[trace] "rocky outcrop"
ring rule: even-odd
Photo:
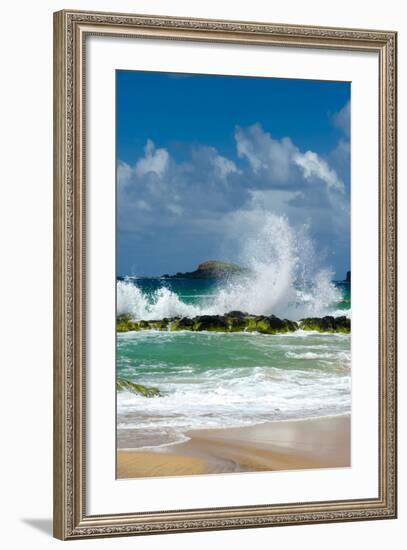
[[[157,388],[153,387],[149,387],[139,384],[134,383],[128,380],[121,378],[116,378],[116,391],[127,391],[141,395],[145,397],[155,397],[160,396],[160,392]]]
[[[116,322],[116,331],[119,332],[126,332],[130,331],[139,330],[140,328],[140,322],[136,322],[132,321],[130,316],[125,315],[121,315],[117,317]]]
[[[168,323],[170,330],[174,331],[185,330],[194,330],[195,322],[193,319],[185,317],[181,317],[183,318],[178,318],[172,319],[170,322],[168,319]]]
[[[338,317],[306,318],[299,321],[291,321],[287,319],[281,319],[273,315],[269,316],[258,316],[238,311],[232,311],[224,315],[207,315],[190,318],[184,317],[166,318],[159,320],[149,320],[133,321],[129,318],[121,317],[117,319],[117,331],[121,332],[145,330],[176,331],[186,330],[191,331],[232,332],[256,332],[264,334],[273,334],[293,332],[299,329],[306,330],[314,330],[320,332],[350,332],[350,319],[344,316]]]
[[[336,317],[330,316],[326,316],[321,318],[307,318],[299,320],[299,325],[301,329],[306,330],[313,330],[321,332],[350,332],[351,324],[350,319],[345,316]]]
[[[179,272],[174,275],[165,274],[161,277],[168,279],[222,279],[236,276],[247,275],[251,272],[248,268],[243,268],[236,264],[220,261],[211,260],[199,264],[196,270],[191,272]]]

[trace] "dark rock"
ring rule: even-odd
[[[149,328],[157,330],[167,330],[168,328],[168,319],[165,318],[161,320],[153,320],[148,322]]]
[[[231,311],[224,316],[227,322],[229,332],[239,332],[243,331],[247,329],[247,320],[248,314],[240,311]]]
[[[227,317],[244,318],[248,316],[248,313],[243,312],[239,311],[231,311],[225,314],[226,318]]]
[[[340,316],[335,318],[335,330],[337,331],[341,331],[342,329],[347,332],[348,331],[350,331],[351,327],[351,319],[345,316]]]
[[[323,331],[329,331],[334,329],[334,318],[330,316],[326,316],[322,318],[306,318],[300,320],[300,324],[301,328],[305,329]]]
[[[193,319],[185,317],[178,319],[169,320],[168,325],[171,331],[186,330],[194,330],[194,327],[195,323]]]
[[[290,332],[300,329],[324,332],[342,332],[349,333],[351,329],[351,320],[345,316],[336,317],[331,316],[303,318],[298,322],[279,318],[273,315],[267,316],[251,315],[238,311],[232,311],[225,315],[205,315],[192,318],[184,317],[165,318],[161,320],[149,320],[132,321],[120,316],[117,320],[117,332],[122,332],[154,329],[175,331],[182,330],[199,331],[236,332],[240,331],[257,332],[265,334],[272,334]]]
[[[236,264],[220,261],[211,260],[199,264],[196,270],[191,272],[178,272],[174,275],[165,274],[162,278],[202,279],[222,279],[234,276],[249,275],[251,271]]]
[[[295,330],[298,328],[297,324],[291,321],[280,319],[273,315],[269,316],[263,316],[253,317],[249,326],[249,330],[258,332],[266,334],[273,334],[285,332],[290,332]]]
[[[321,318],[306,318],[299,321],[300,328],[307,330],[315,330],[321,332],[350,332],[350,325],[351,327],[350,319],[344,316],[339,317],[335,318],[331,316],[326,316]]]
[[[243,317],[237,317],[229,318],[229,316],[227,320],[228,326],[228,330],[231,332],[241,332],[246,330],[247,328],[247,322],[245,318]]]
[[[206,316],[199,316],[194,318],[194,330],[199,331],[206,330],[211,331],[215,331],[228,332],[228,324],[224,316],[216,315],[208,315]]]
[[[288,319],[284,319],[284,322],[287,329],[287,331],[294,331],[299,329],[299,325],[298,322],[289,320]]]

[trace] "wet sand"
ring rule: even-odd
[[[350,467],[350,415],[319,418],[313,419],[269,422],[252,426],[236,428],[193,430],[187,434],[191,439],[184,443],[146,450],[118,449],[117,456],[117,479],[129,478],[207,474],[234,472],[244,472],[343,467]]]

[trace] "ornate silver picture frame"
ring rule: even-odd
[[[246,22],[87,12],[64,10],[54,14],[54,536],[63,540],[80,538],[245,528],[299,524],[396,518],[397,512],[397,426],[396,267],[396,96],[396,33],[388,31],[314,27]],[[374,299],[378,301],[378,341],[373,343],[378,348],[378,423],[377,470],[378,490],[376,497],[306,502],[267,503],[222,507],[215,505],[189,509],[150,510],[124,513],[113,510],[109,514],[93,515],[88,512],[87,499],[88,464],[87,459],[87,326],[87,210],[89,205],[86,190],[87,168],[86,157],[88,140],[86,120],[86,41],[94,35],[122,38],[219,44],[239,44],[249,48],[256,46],[360,52],[377,54],[378,74],[379,119],[377,141],[379,163],[377,207],[378,239],[378,290]]]

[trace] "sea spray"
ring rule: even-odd
[[[288,222],[286,217],[269,214],[259,211],[259,229],[255,234],[242,241],[241,262],[252,270],[252,276],[244,280],[231,282],[220,290],[215,300],[213,313],[225,313],[232,310],[239,310],[258,315],[275,315],[295,320],[307,316],[322,316],[327,314],[332,307],[341,300],[341,295],[332,282],[332,273],[327,269],[320,269],[314,247],[305,227],[295,230]]]
[[[136,319],[142,319],[147,320],[178,316],[191,317],[201,314],[201,308],[182,302],[177,294],[164,286],[156,291],[150,297],[143,293],[141,289],[132,282],[127,280],[117,282],[117,315],[129,315]]]
[[[260,211],[258,218],[258,228],[255,233],[242,234],[240,244],[240,258],[242,265],[250,269],[250,275],[231,279],[225,282],[220,282],[215,292],[210,296],[204,297],[199,304],[187,304],[172,290],[168,287],[169,282],[163,280],[161,288],[149,294],[143,292],[136,281],[125,280],[117,282],[117,314],[129,314],[132,318],[149,320],[176,316],[193,317],[199,315],[222,315],[235,309],[257,315],[274,315],[295,320],[302,317],[327,315],[335,310],[342,297],[340,292],[331,281],[333,275],[329,269],[321,268],[312,242],[305,228],[295,229],[290,225],[286,217]]]

